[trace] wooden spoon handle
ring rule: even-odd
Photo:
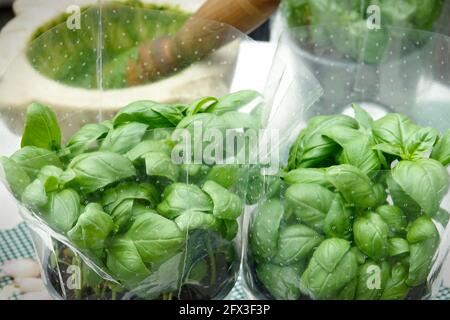
[[[266,21],[277,8],[281,0],[208,0],[192,17],[201,19],[218,21],[232,26],[238,29],[244,33],[249,33]]]
[[[129,62],[127,68],[127,79],[129,85],[135,85],[160,79],[189,65],[203,58],[236,38],[239,32],[248,33],[264,22],[276,9],[280,1],[276,0],[208,0],[183,26],[174,36],[164,37],[142,44],[138,49],[138,60]]]

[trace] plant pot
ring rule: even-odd
[[[85,123],[110,116],[120,107],[137,100],[152,100],[160,102],[186,102],[200,96],[211,96],[222,95],[228,92],[238,51],[238,44],[234,42],[219,50],[203,61],[198,62],[170,77],[148,84],[123,88],[113,88],[106,90],[106,76],[98,72],[113,58],[106,50],[96,51],[102,34],[110,36],[101,40],[102,46],[114,48],[131,47],[149,39],[144,37],[136,40],[134,45],[127,37],[131,34],[141,36],[140,26],[152,34],[151,28],[164,27],[161,35],[173,33],[187,15],[178,11],[158,11],[145,9],[137,9],[124,5],[117,5],[116,10],[110,10],[109,2],[105,2],[102,16],[103,24],[99,25],[99,18],[95,9],[83,10],[96,4],[97,0],[66,0],[62,1],[44,0],[19,0],[14,3],[15,18],[2,30],[0,37],[1,52],[0,57],[0,108],[3,119],[14,133],[19,134],[23,128],[23,116],[26,106],[32,102],[37,102],[53,106],[56,110],[59,118],[66,122],[63,132],[68,135]],[[154,0],[145,0],[144,4],[168,5],[175,6],[187,13],[193,13],[204,1]],[[66,25],[66,10],[74,5],[82,10],[80,32],[69,30]],[[159,25],[156,20],[159,16],[168,25]],[[115,19],[116,14],[122,14],[130,19]],[[60,42],[59,38],[67,48],[57,50]],[[147,14],[157,18],[146,23]],[[83,73],[92,81],[83,83]],[[71,70],[80,74],[72,80]],[[63,72],[63,76],[53,77],[54,72]],[[83,23],[88,24],[88,30],[83,30]],[[76,54],[83,55],[83,58],[76,58]],[[36,33],[41,35],[35,40]],[[33,56],[33,52],[37,52],[37,57]],[[51,27],[50,31],[41,33]],[[130,28],[128,23],[134,23]],[[169,23],[175,23],[173,28]],[[84,16],[85,12],[91,16]]]
[[[188,105],[176,104],[169,105],[146,101],[138,101],[130,107],[120,110],[113,119],[100,123],[92,123],[81,128],[68,144],[57,143],[58,152],[41,148],[42,139],[31,141],[41,133],[47,134],[50,127],[55,129],[53,140],[60,140],[59,126],[54,113],[49,107],[34,104],[27,112],[27,123],[37,118],[41,123],[23,134],[22,141],[29,139],[33,145],[22,148],[9,158],[0,157],[0,177],[19,204],[20,212],[30,229],[45,279],[53,294],[62,299],[209,299],[221,299],[230,292],[236,281],[241,263],[242,245],[241,233],[250,165],[240,155],[253,150],[245,149],[243,132],[261,129],[262,96],[255,91],[241,91],[219,98],[207,97]],[[24,153],[28,162],[38,166],[26,173],[17,157]],[[79,160],[87,159],[100,166],[89,165],[78,170]],[[207,136],[213,130],[217,143],[211,146]],[[102,130],[92,141],[91,128]],[[86,182],[98,181],[96,185],[87,188]],[[218,122],[221,129],[207,127]],[[105,180],[104,172],[110,172],[109,180]],[[257,141],[253,142],[246,148],[254,148]],[[74,141],[81,136],[83,141]],[[34,152],[43,152],[38,157]]]

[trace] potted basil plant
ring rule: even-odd
[[[282,299],[390,300],[430,298],[432,292],[431,288],[439,283],[440,270],[448,250],[444,235],[450,217],[448,203],[450,181],[448,167],[450,163],[450,131],[439,133],[435,128],[419,126],[403,114],[389,113],[375,121],[363,108],[353,104],[355,117],[340,114],[332,115],[319,115],[311,118],[290,149],[288,164],[281,170],[278,180],[270,180],[270,188],[253,213],[248,234],[248,248],[244,270],[247,286],[252,295],[259,298]]]
[[[51,108],[36,102],[27,108],[25,127],[21,142],[22,148],[9,157],[0,158],[6,184],[19,203],[24,217],[31,229],[48,287],[55,298],[64,299],[216,299],[225,297],[234,285],[240,266],[240,227],[245,201],[248,171],[246,163],[178,162],[173,159],[181,142],[175,137],[177,130],[184,129],[188,132],[198,125],[204,130],[210,128],[242,135],[249,129],[259,129],[259,104],[248,105],[261,96],[254,91],[242,91],[219,98],[211,97],[201,98],[190,104],[162,104],[147,100],[134,102],[121,109],[112,119],[85,125],[64,143],[55,113]],[[192,148],[181,149],[188,158],[205,143],[203,136],[194,138]],[[225,148],[226,161],[235,156]]]

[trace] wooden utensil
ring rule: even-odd
[[[163,37],[141,44],[138,49],[137,59],[129,59],[126,72],[128,85],[137,85],[157,80],[167,76],[203,58],[236,38],[239,31],[243,33],[249,33],[266,21],[279,5],[280,0],[208,0],[185,24],[173,37]]]

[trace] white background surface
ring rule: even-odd
[[[17,212],[17,209],[12,197],[6,189],[2,183],[0,183],[0,229],[8,229],[13,227],[22,220],[21,219]],[[19,137],[12,135],[0,121],[0,140],[1,148],[0,148],[2,155],[9,155],[19,148],[20,144],[20,140]]]

